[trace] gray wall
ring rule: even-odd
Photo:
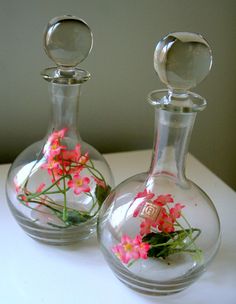
[[[214,59],[213,69],[209,76],[195,91],[208,99],[208,108],[198,115],[191,143],[191,152],[201,161],[230,185],[236,188],[235,132],[236,104],[234,94],[236,67],[236,0],[148,0],[144,1],[138,0],[66,0],[20,0],[0,0],[0,100],[1,104],[0,119],[0,135],[1,140],[0,163],[11,162],[21,150],[44,135],[46,130],[49,117],[49,101],[46,82],[40,77],[40,72],[43,68],[53,65],[47,58],[42,47],[42,37],[45,25],[55,15],[72,14],[80,17],[87,21],[94,33],[94,47],[92,53],[81,66],[92,73],[92,79],[84,85],[80,107],[80,130],[83,138],[102,152],[123,151],[150,148],[152,144],[154,115],[152,107],[147,104],[146,97],[149,91],[163,87],[153,69],[153,53],[156,42],[170,31],[189,31],[200,32],[206,37],[213,49]]]

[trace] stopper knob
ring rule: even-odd
[[[59,68],[66,69],[74,68],[86,58],[91,50],[93,40],[92,33],[88,25],[82,20],[76,17],[67,15],[66,16],[56,17],[49,22],[45,31],[44,38],[44,47],[47,54],[57,65]]]
[[[200,83],[208,74],[212,65],[212,52],[207,42],[200,34],[185,32],[176,32],[169,34],[160,41],[157,45],[154,54],[154,67],[161,81],[166,84],[168,88],[174,91],[186,91]]]

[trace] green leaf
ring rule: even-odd
[[[171,254],[171,247],[170,243],[167,243],[171,240],[171,236],[172,235],[161,232],[163,233],[150,233],[143,237],[142,240],[142,241],[147,243],[151,245],[151,247],[148,251],[148,256],[150,257],[154,257],[158,258],[160,257],[165,258],[169,255]]]
[[[73,210],[74,211],[68,211],[67,216],[66,223],[70,225],[75,225],[85,222],[89,219],[91,218],[91,216],[87,214],[83,214],[77,211]]]
[[[105,188],[98,185],[96,185],[95,194],[96,198],[98,202],[99,207],[99,209],[106,198],[109,194],[111,190],[111,188],[108,184]]]
[[[153,232],[146,235],[142,238],[142,241],[147,243],[150,245],[150,249],[148,251],[148,256],[158,258],[165,258],[170,255],[176,253],[187,252],[192,255],[195,260],[201,260],[201,251],[194,243],[195,239],[200,235],[200,230],[196,228],[191,229],[186,229],[175,231],[170,233],[158,232]],[[193,233],[196,235],[193,237]],[[188,240],[188,242],[185,241]]]

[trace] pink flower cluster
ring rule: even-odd
[[[170,233],[175,231],[176,220],[181,217],[181,211],[185,206],[178,203],[175,204],[170,208],[169,205],[174,203],[174,200],[171,194],[160,195],[155,198],[155,193],[149,192],[146,188],[143,192],[139,192],[134,199],[134,204],[137,199],[138,203],[133,213],[133,217],[136,217],[140,215],[143,219],[140,225],[140,233],[132,240],[128,235],[124,234],[121,238],[121,242],[112,248],[113,253],[125,264],[140,259],[147,259],[148,255],[148,252],[152,245],[142,241],[143,237],[151,232],[151,230],[157,233]],[[145,217],[142,212],[145,207],[146,203],[153,205],[155,210],[157,210],[155,218],[149,217]]]
[[[140,233],[142,236],[147,234],[151,232],[151,228],[157,229],[158,231],[166,233],[170,233],[175,231],[175,224],[177,219],[181,217],[181,211],[185,206],[178,203],[174,204],[170,209],[168,203],[174,203],[174,198],[170,195],[172,194],[160,195],[155,198],[155,193],[149,192],[145,189],[143,192],[138,193],[134,200],[141,199],[141,201],[138,205],[134,211],[133,216],[137,217],[147,202],[159,207],[159,212],[157,218],[153,219],[149,218],[145,218],[140,225]]]
[[[131,261],[137,260],[141,258],[143,259],[147,259],[147,253],[150,248],[150,245],[144,242],[142,242],[142,238],[139,234],[133,239],[131,238],[127,235],[123,235],[121,238],[121,243],[120,243],[116,245],[112,248],[113,253],[125,264],[129,263]]]
[[[69,177],[70,175],[70,179],[67,184],[69,188],[72,188],[75,194],[79,195],[82,192],[89,192],[90,190],[89,184],[91,180],[87,177],[82,177],[81,172],[84,168],[89,159],[87,152],[83,156],[81,153],[81,148],[78,143],[73,150],[68,150],[66,146],[62,144],[63,139],[65,136],[67,129],[65,128],[58,131],[53,132],[48,139],[43,151],[46,158],[46,162],[40,168],[46,169],[51,177],[51,180],[54,184],[57,180],[59,184],[61,178],[66,176]]]

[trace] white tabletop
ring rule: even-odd
[[[192,304],[220,303],[231,304],[236,303],[236,214],[236,193],[198,161],[189,154],[187,165],[187,176],[198,184],[201,188],[207,192],[214,202],[220,218],[222,227],[222,243],[219,253],[205,274],[189,288],[180,293],[169,296],[153,297],[140,294],[133,291],[124,285],[115,277],[105,261],[100,251],[95,237],[75,245],[64,247],[56,247],[43,244],[33,240],[24,233],[15,221],[8,208],[5,195],[5,181],[9,165],[0,165],[0,247],[0,303],[7,304],[36,304],[40,303],[53,304],[76,303],[83,304],[119,304],[145,303]],[[151,155],[151,151],[138,151],[136,152],[117,153],[105,155],[114,173],[116,184],[128,177],[148,169]]]

